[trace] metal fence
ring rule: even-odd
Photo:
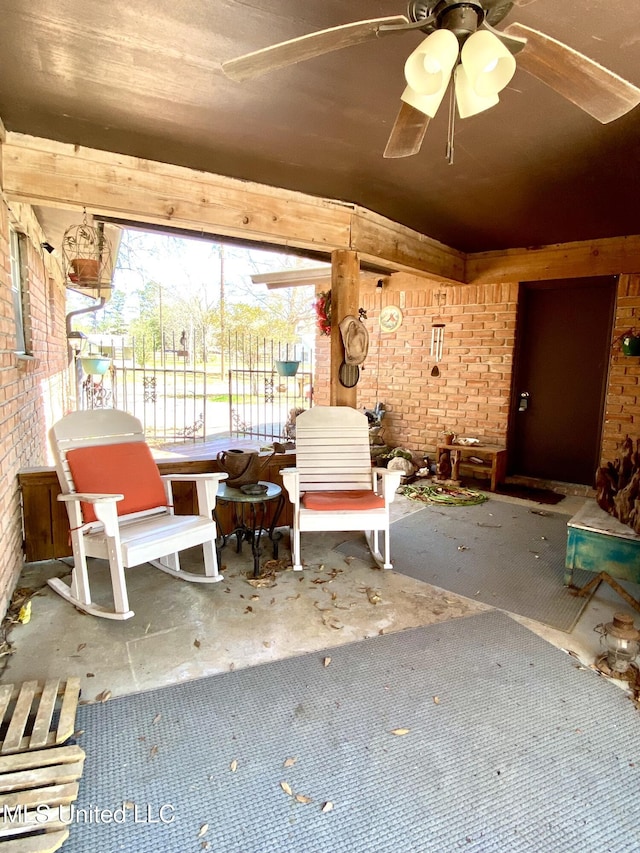
[[[109,407],[124,409],[141,420],[148,440],[155,444],[195,443],[228,436],[272,440],[286,440],[291,434],[292,412],[311,406],[313,366],[311,350],[297,345],[287,345],[246,335],[229,336],[222,352],[199,345],[195,334],[189,341],[184,334],[177,340],[165,337],[163,347],[157,340],[122,337],[91,336],[76,360],[79,407],[83,409]]]
[[[230,409],[229,433],[233,437],[252,437],[271,440],[292,438],[295,413],[311,406],[313,395],[312,381],[313,375],[312,354],[310,350],[298,345],[288,345],[244,335],[232,337],[229,341],[230,368],[228,374]]]

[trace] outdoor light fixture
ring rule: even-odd
[[[407,86],[401,97],[403,101],[431,118],[435,115],[443,99],[453,72],[456,100],[460,117],[464,118],[477,114],[498,104],[498,93],[506,87],[516,70],[516,59],[494,34],[485,30],[477,31],[468,37],[460,50],[458,39],[452,30],[440,29],[429,35],[407,59],[404,70]]]
[[[632,615],[625,613],[615,613],[612,622],[596,626],[595,630],[601,635],[600,639],[601,645],[607,650],[596,661],[596,667],[604,673],[619,678],[625,678],[636,669],[634,662],[640,647],[640,632],[635,628]]]

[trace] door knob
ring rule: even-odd
[[[520,398],[518,407],[518,411],[523,412],[527,410],[529,403],[530,396],[529,392],[520,392],[519,398]]]

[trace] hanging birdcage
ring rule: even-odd
[[[62,244],[63,267],[68,286],[80,290],[100,291],[111,288],[113,265],[111,244],[101,223],[95,226],[88,223],[85,209],[82,223],[68,228],[64,234]]]

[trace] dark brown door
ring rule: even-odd
[[[512,474],[571,483],[593,485],[599,458],[604,404],[617,278],[608,276],[578,279],[522,283],[519,300],[513,399],[511,409],[509,443],[509,470]]]

